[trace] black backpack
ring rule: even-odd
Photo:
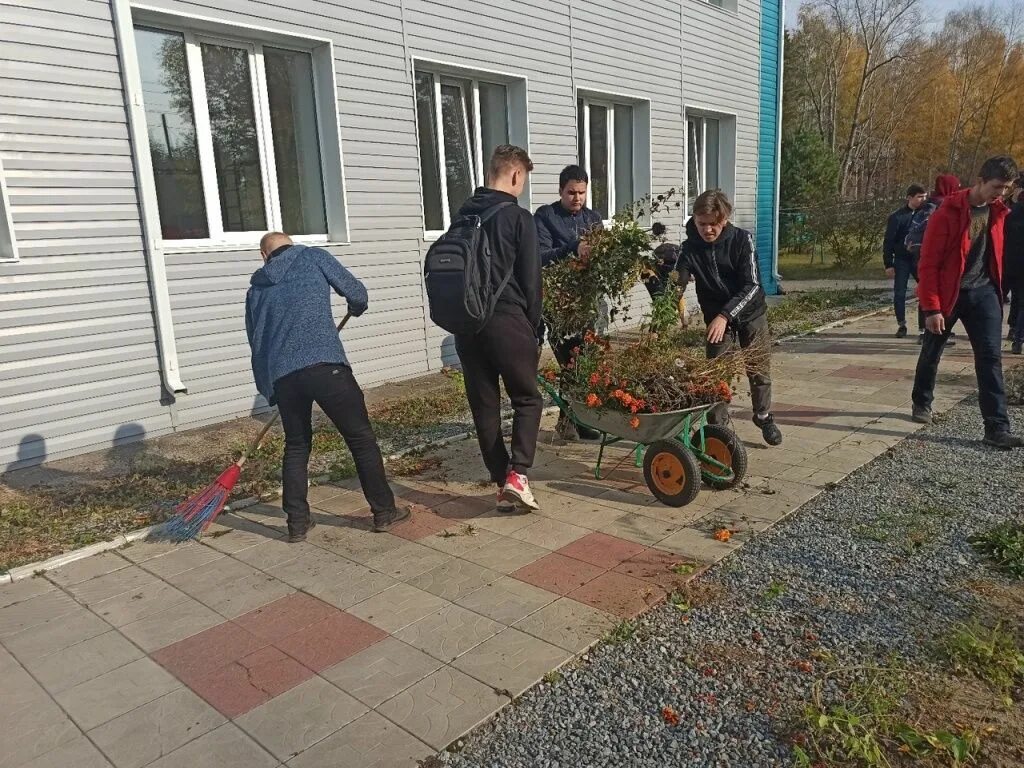
[[[512,270],[497,287],[492,285],[492,251],[489,239],[482,225],[502,209],[515,203],[506,200],[489,208],[480,215],[460,216],[453,221],[447,232],[431,245],[426,254],[424,272],[431,320],[442,329],[457,335],[471,335],[480,331],[492,316],[497,299],[511,278]]]

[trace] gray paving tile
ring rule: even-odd
[[[578,654],[595,642],[617,623],[616,619],[608,614],[577,602],[568,598],[561,598],[512,625],[518,629],[559,647]]]
[[[509,700],[496,694],[492,688],[477,681],[458,670],[445,666],[377,708],[380,713],[425,742],[435,750],[443,749],[456,739],[498,711]]]
[[[18,633],[2,639],[3,644],[23,663],[35,658],[47,655],[109,631],[112,626],[85,608],[76,607],[72,612],[47,622],[33,626]]]
[[[291,760],[287,765],[292,768],[416,768],[422,759],[432,752],[431,748],[376,712],[370,712]]]
[[[588,534],[589,530],[576,525],[548,518],[538,517],[535,522],[517,530],[509,532],[510,537],[553,551],[559,549]]]
[[[166,580],[187,594],[200,600],[211,593],[222,592],[229,583],[257,575],[260,571],[231,557],[211,562],[167,578]]]
[[[398,630],[449,604],[448,602],[427,592],[405,584],[398,584],[382,592],[349,608],[348,612],[392,634]]]
[[[137,590],[146,585],[158,583],[157,578],[135,565],[130,566],[66,587],[79,603],[86,607],[91,607],[100,602]]]
[[[138,540],[119,548],[118,553],[128,560],[136,564],[177,551],[181,545],[173,542]]]
[[[232,619],[294,592],[293,588],[269,575],[258,572],[254,575],[222,585],[196,597],[203,603],[226,618]]]
[[[37,683],[18,667],[5,671],[3,683],[3,726],[0,730],[0,768],[16,768],[61,746],[68,744],[81,734],[79,730]]]
[[[142,652],[117,631],[110,631],[46,656],[36,658],[25,662],[26,668],[49,693],[56,694],[111,671],[142,657]]]
[[[330,604],[343,610],[372,597],[396,585],[395,579],[357,563],[350,563],[349,567],[339,573],[307,586],[304,591]]]
[[[57,694],[55,698],[83,730],[91,729],[180,687],[180,683],[149,658],[143,658]]]
[[[302,556],[315,553],[319,549],[310,542],[300,543],[289,543],[286,539],[280,538],[268,539],[264,538],[256,545],[237,552],[231,555],[236,559],[253,567],[266,571],[292,561]]]
[[[90,731],[88,735],[103,751],[118,768],[141,768],[225,723],[225,718],[190,690],[180,688],[114,719]]]
[[[320,741],[367,712],[368,708],[354,698],[320,677],[314,677],[236,719],[236,724],[248,733],[280,760],[287,760]]]
[[[364,565],[369,561],[383,554],[399,548],[408,542],[398,537],[388,534],[373,533],[361,528],[335,526],[325,527],[324,533],[318,538],[319,545],[328,550]]]
[[[510,577],[503,577],[481,589],[457,600],[456,604],[503,624],[510,625],[558,599],[558,595]]]
[[[370,707],[375,707],[440,668],[441,662],[417,649],[390,636],[323,672],[322,676]]]
[[[84,736],[79,734],[60,746],[24,764],[19,768],[111,768],[111,764],[95,746]]]
[[[38,596],[55,589],[54,585],[44,578],[40,577],[33,577],[19,580],[13,583],[0,585],[0,609],[19,602]]]
[[[658,542],[679,530],[680,526],[637,514],[630,513],[616,519],[612,524],[599,527],[599,531],[630,541],[649,546]]]
[[[190,542],[180,545],[173,551],[163,556],[150,559],[143,562],[141,567],[160,578],[165,579],[208,564],[225,556],[222,552],[197,542]]]
[[[90,605],[91,610],[115,627],[119,627],[161,613],[169,607],[191,600],[189,596],[167,583],[160,581],[154,581],[112,598]]]
[[[417,648],[446,663],[459,656],[500,631],[504,626],[492,620],[456,605],[450,605],[394,633],[395,637]]]
[[[187,599],[170,607],[163,611],[120,627],[120,631],[148,653],[172,644],[224,622],[224,617],[192,598]]]
[[[282,531],[270,529],[236,516],[232,515],[224,519],[224,524],[218,523],[211,527],[203,539],[204,544],[226,554],[235,554],[273,539],[280,539],[284,535]]]
[[[108,551],[78,560],[46,573],[46,578],[59,585],[68,586],[76,584],[128,567],[131,563],[115,551]]]
[[[235,725],[229,722],[206,734],[152,763],[152,768],[274,768],[279,762],[250,738]]]
[[[323,581],[348,571],[353,571],[358,567],[356,563],[337,554],[317,547],[308,546],[298,557],[279,565],[258,565],[262,570],[296,589],[306,589]]]
[[[509,537],[501,537],[500,539],[468,552],[463,557],[467,560],[504,574],[509,574],[549,554],[549,550],[532,544]]]
[[[462,559],[453,559],[415,578],[409,580],[410,585],[436,595],[451,602],[465,596],[500,578],[501,573]]]
[[[394,550],[369,560],[366,564],[369,568],[383,573],[398,580],[407,581],[447,562],[452,559],[451,555],[415,542],[410,542]]]
[[[51,590],[41,595],[35,596],[0,609],[0,640],[28,629],[79,610],[80,606],[69,595],[59,590]]]
[[[499,690],[506,690],[514,697],[519,695],[540,680],[544,675],[558,667],[572,656],[570,652],[515,629],[509,628],[479,645],[454,661],[453,666],[478,680]]]
[[[430,548],[452,556],[463,557],[466,553],[492,542],[497,541],[499,537],[498,533],[477,525],[477,519],[463,521],[455,521],[443,531],[421,539],[419,543]]]

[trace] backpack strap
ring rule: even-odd
[[[508,201],[502,201],[484,211],[480,217],[481,224],[487,221],[501,210],[509,206],[515,205],[515,203]],[[503,278],[493,295],[495,302],[499,298],[511,279],[513,275],[515,267],[513,259],[513,264],[507,275]]]

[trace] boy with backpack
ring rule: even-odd
[[[486,186],[479,188],[461,207],[448,232],[431,247],[426,257],[425,276],[432,320],[453,333],[484,464],[498,489],[497,509],[511,513],[518,507],[531,511],[539,508],[526,477],[534,459],[543,404],[536,380],[541,342],[541,279],[536,230],[532,215],[517,204],[534,165],[524,149],[507,144],[496,148],[490,160]],[[499,382],[503,382],[514,411],[510,454],[506,448],[501,427],[501,393]]]
[[[679,284],[685,287],[691,275],[695,279],[697,299],[707,326],[706,351],[708,358],[718,357],[728,351],[730,334],[737,336],[741,348],[756,350],[763,359],[747,365],[753,408],[753,423],[760,428],[766,443],[774,447],[782,443],[782,434],[771,413],[770,346],[766,297],[761,285],[752,234],[729,223],[733,207],[723,191],[717,189],[704,192],[695,200],[692,217],[686,224],[687,239],[680,246],[676,268]]]

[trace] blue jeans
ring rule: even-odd
[[[979,391],[980,410],[984,419],[986,434],[1007,432],[1010,428],[1001,362],[1002,316],[1000,299],[995,286],[988,286],[961,291],[956,305],[950,317],[946,318],[945,334],[926,333],[917,365],[912,397],[915,405],[930,409],[933,401],[938,367],[951,328],[958,320],[963,323],[974,352],[975,368]]]
[[[894,305],[895,315],[899,326],[906,326],[906,321],[905,313],[908,283],[911,276],[917,282],[917,264],[915,259],[909,256],[897,256],[894,260],[893,264],[895,271],[893,288],[894,292]],[[918,329],[923,331],[924,325],[923,312],[918,308]]]

